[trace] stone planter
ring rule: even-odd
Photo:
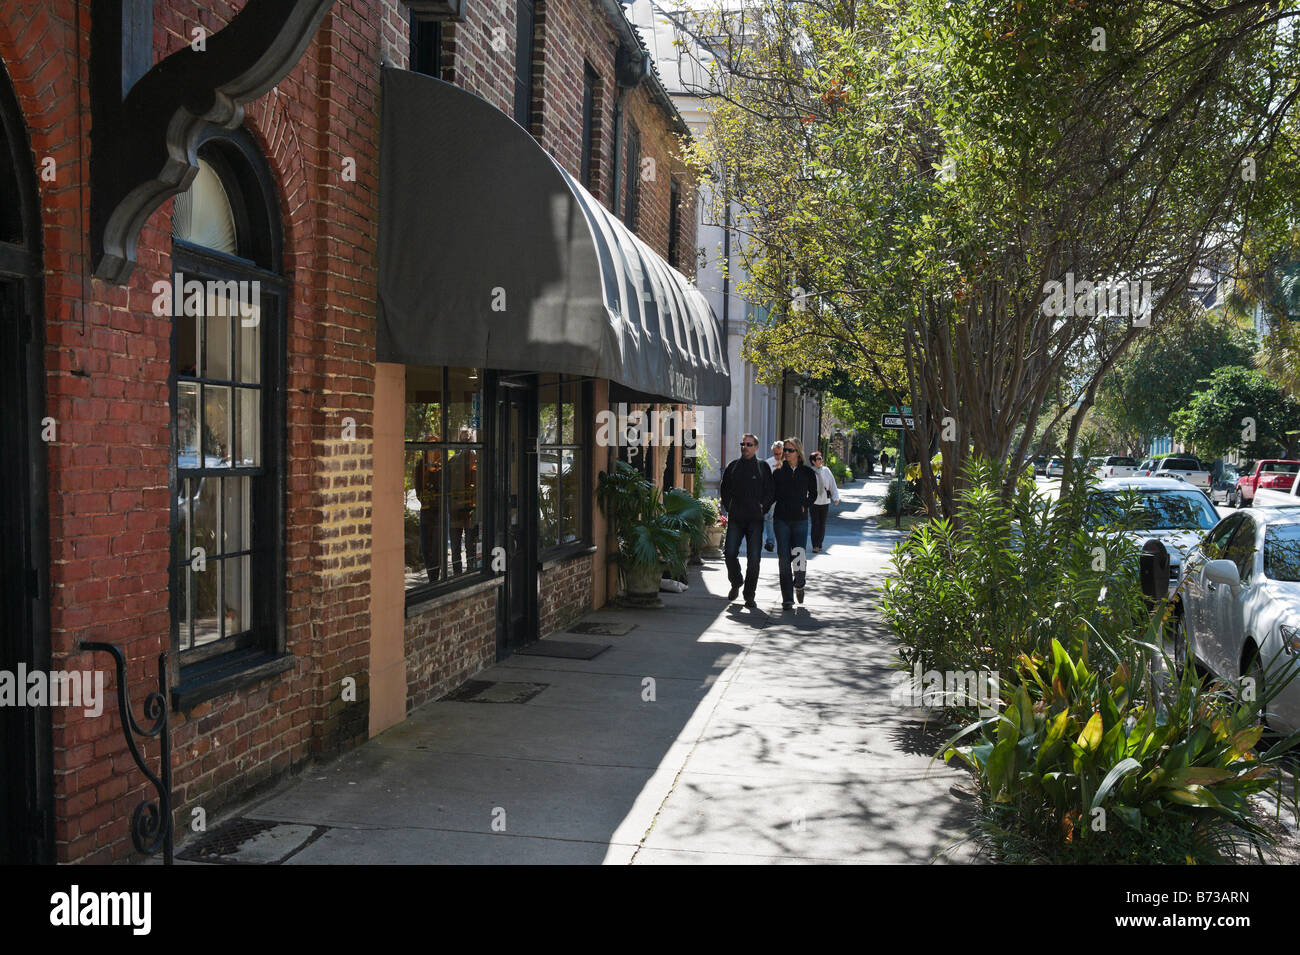
[[[713,525],[705,529],[706,539],[706,546],[704,552],[705,556],[711,558],[717,558],[721,556],[721,550],[725,537],[726,527],[718,525]]]
[[[657,563],[653,565],[636,565],[625,568],[626,595],[628,602],[640,606],[658,607],[662,605],[659,595],[660,582],[662,578],[661,567]]]

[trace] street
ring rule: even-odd
[[[792,862],[919,863],[968,857],[963,840],[971,802],[951,792],[970,777],[929,758],[945,735],[918,722],[922,713],[892,703],[891,640],[873,608],[873,596],[898,533],[871,525],[887,483],[879,477],[850,485],[828,523],[828,550],[809,559],[807,605],[782,615],[774,554],[764,554],[757,612],[726,604],[727,579],[720,558],[692,570],[689,591],[664,595],[660,611],[600,609],[583,620],[634,627],[624,635],[555,634],[546,640],[609,647],[591,660],[516,655],[475,675],[470,685],[489,684],[474,701],[435,701],[335,762],[316,768],[236,815],[260,830],[223,861],[292,863],[767,863]]]

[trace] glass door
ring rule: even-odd
[[[497,510],[499,524],[497,538],[505,552],[505,581],[501,593],[502,611],[499,615],[497,658],[501,659],[537,637],[537,565],[536,500],[538,475],[536,386],[520,387],[502,382],[498,404],[499,418],[497,431],[499,472],[497,485],[501,490],[501,505]]]

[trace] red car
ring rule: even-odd
[[[1228,503],[1234,507],[1251,506],[1257,488],[1266,488],[1285,491],[1290,488],[1300,470],[1300,460],[1267,459],[1257,462],[1253,472],[1239,478]]]

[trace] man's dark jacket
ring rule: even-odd
[[[720,488],[720,498],[730,520],[735,521],[761,520],[775,498],[775,489],[771,469],[756,456],[748,460],[743,457],[733,460],[725,469]]]

